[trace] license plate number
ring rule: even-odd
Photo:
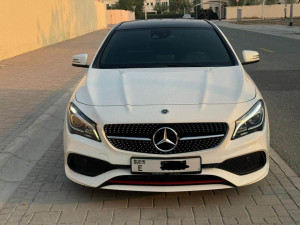
[[[201,172],[201,159],[200,157],[178,158],[173,158],[167,159],[163,158],[137,158],[133,157],[132,159],[131,157],[131,169],[132,173],[197,173]]]

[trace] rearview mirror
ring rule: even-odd
[[[241,64],[249,64],[258,62],[260,60],[259,53],[256,51],[244,50],[242,53],[244,62]]]
[[[72,66],[78,67],[82,67],[87,68],[90,66],[88,65],[87,64],[88,54],[81,54],[73,56],[72,61]]]

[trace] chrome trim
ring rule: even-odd
[[[115,136],[107,136],[108,139],[116,139],[125,140],[129,140],[144,141],[151,141],[151,139],[149,138],[135,137],[131,137]]]
[[[157,130],[153,136],[152,140],[154,145],[159,151],[164,152],[166,153],[172,151],[176,147],[178,143],[178,139],[179,140],[177,132],[171,128],[167,127],[162,127]],[[176,137],[176,141],[175,143],[168,139],[167,134],[167,130],[168,130],[174,133]],[[155,138],[158,132],[162,130],[164,130],[164,133],[162,139],[157,143],[155,143]],[[173,147],[169,149],[165,150],[158,147],[160,145],[164,143],[167,143],[173,145]]]
[[[218,135],[214,135],[202,136],[186,137],[180,138],[180,141],[193,140],[205,139],[212,138],[221,137],[225,136],[224,134],[220,134]]]

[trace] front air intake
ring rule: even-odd
[[[244,155],[226,160],[216,166],[218,168],[239,175],[244,175],[249,174],[258,170],[264,167],[266,163],[267,158],[265,152],[261,151],[257,152],[256,152]]]
[[[70,169],[77,173],[88,176],[93,177],[101,174],[114,169],[116,168],[111,164],[105,161],[85,156],[77,154],[71,153],[73,154],[69,154],[68,159],[68,165]]]

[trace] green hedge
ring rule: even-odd
[[[149,19],[153,19],[168,18],[182,18],[183,16],[183,14],[175,14],[166,13],[162,14],[148,14],[147,17]]]

